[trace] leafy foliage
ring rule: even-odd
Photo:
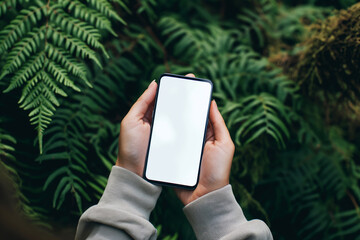
[[[76,91],[81,91],[75,83],[81,80],[91,86],[86,77],[84,62],[77,61],[80,59],[90,59],[101,66],[94,49],[100,49],[107,56],[104,46],[99,41],[101,36],[100,30],[105,29],[114,34],[109,18],[125,23],[112,8],[111,4],[107,1],[89,1],[89,7],[79,1],[63,1],[59,3],[50,0],[46,2],[40,1],[30,2],[29,6],[22,8],[17,15],[0,33],[0,54],[7,52],[6,62],[2,69],[0,79],[9,74],[13,74],[9,86],[4,92],[9,92],[15,88],[22,87],[22,93],[19,101],[20,107],[26,110],[31,110],[29,114],[30,120],[35,127],[38,133],[40,152],[42,152],[42,141],[43,133],[50,122],[55,110],[60,105],[57,95],[64,97],[68,96],[63,87],[68,87]],[[4,15],[7,9],[22,3],[22,1],[1,1]],[[117,1],[122,5],[122,1]]]
[[[294,77],[309,95],[316,95],[321,89],[325,98],[330,99],[329,95],[334,96],[339,90],[343,93],[338,98],[339,100],[346,99],[344,100],[359,101],[359,88],[358,83],[359,67],[358,63],[355,59],[359,52],[359,44],[357,34],[359,30],[360,8],[360,4],[356,4],[346,11],[342,10],[335,16],[329,18],[325,21],[312,26],[313,35],[305,43],[307,49],[297,56],[299,63],[294,69],[292,73]]]
[[[160,20],[160,27],[164,27],[163,34],[175,33],[170,37],[168,37],[166,43],[174,45],[174,54],[178,58],[194,59],[194,64],[191,68],[185,69],[178,66],[173,67],[175,72],[183,73],[192,69],[202,75],[207,76],[214,81],[215,91],[214,96],[225,104],[222,113],[228,116],[229,121],[227,123],[230,128],[234,125],[235,141],[240,147],[241,142],[249,143],[262,134],[267,134],[276,140],[281,146],[285,146],[284,137],[289,137],[289,133],[284,123],[280,118],[284,118],[288,121],[286,112],[288,111],[283,103],[287,98],[295,98],[297,89],[293,82],[281,75],[278,68],[268,72],[269,63],[248,47],[240,45],[236,41],[236,37],[242,37],[244,33],[235,31],[229,33],[218,28],[213,27],[207,32],[201,32],[198,28],[194,30],[182,23],[168,17]],[[271,95],[272,91],[280,100]],[[267,90],[269,93],[262,92]],[[234,33],[235,37],[230,35]]]
[[[183,74],[193,72],[199,77],[211,79],[214,84],[214,96],[236,145],[231,176],[233,190],[247,217],[263,219],[270,227],[275,239],[357,239],[359,235],[360,172],[358,147],[360,140],[358,135],[360,110],[358,96],[357,60],[358,3],[348,10],[332,11],[332,7],[348,7],[350,2],[333,1],[334,5],[324,1],[300,1],[276,1],[268,0],[246,1],[185,1],[145,0],[136,2],[81,0],[47,1],[22,1],[8,0],[0,2],[0,16],[9,16],[0,22],[0,63],[2,78],[0,88],[8,93],[0,95],[0,109],[6,121],[1,120],[0,143],[1,157],[6,156],[5,164],[18,173],[16,179],[22,179],[17,190],[28,200],[28,214],[41,214],[40,220],[54,221],[63,226],[75,227],[80,213],[97,202],[104,190],[109,172],[116,159],[119,122],[149,82],[164,72]],[[181,210],[181,204],[172,190],[165,188],[151,217],[152,223],[159,228],[160,239],[194,239],[194,235]],[[25,124],[19,124],[25,117],[22,111],[15,111],[16,98],[22,108],[30,111],[31,122],[36,124],[39,140],[44,142],[41,156],[33,150],[31,129]],[[116,21],[118,26],[112,26],[111,20]],[[16,151],[12,151],[16,140]]]
[[[8,196],[2,196],[2,201],[8,201],[11,208],[13,204],[15,208],[16,208],[24,215],[38,225],[49,228],[51,226],[43,222],[44,216],[40,213],[35,210],[29,200],[20,190],[21,183],[21,179],[16,169],[13,165],[15,158],[12,153],[15,149],[16,140],[13,136],[9,135],[6,131],[0,128],[0,175],[2,180],[1,185],[2,194],[7,193],[2,189],[4,185],[4,187],[11,190],[7,191],[12,195]],[[6,123],[6,119],[0,117],[0,122],[2,125]]]
[[[355,162],[351,157],[355,147],[342,139],[344,145],[333,146],[329,145],[316,150],[306,149],[295,157],[292,162],[285,162],[270,174],[271,176],[264,184],[261,189],[264,191],[271,185],[276,186],[275,194],[268,194],[272,203],[273,208],[269,213],[275,223],[278,219],[285,220],[289,218],[299,227],[298,231],[293,230],[293,237],[305,239],[335,239],[341,236],[345,238],[354,239],[358,237],[359,228],[357,226],[360,220],[358,214],[356,201],[353,201],[354,206],[351,206],[351,202],[339,204],[343,199],[348,197],[353,200],[357,198],[355,193],[359,191],[358,185],[347,181],[347,173],[357,182],[358,177],[353,174]],[[338,134],[339,129],[331,128],[331,135],[336,135],[337,141],[341,138]],[[295,154],[291,151],[287,151],[282,157],[286,159]],[[281,199],[274,196],[278,194],[285,196]],[[286,206],[287,211],[279,211]],[[342,167],[346,163],[351,164],[347,167]],[[328,152],[332,152],[331,156]]]
[[[112,108],[116,99],[121,101],[125,101],[124,88],[124,84],[115,83],[116,78],[119,74],[130,76],[135,74],[140,71],[137,67],[124,58],[118,57],[108,64],[103,70],[96,69],[92,84],[93,87],[84,89],[82,93],[71,96],[71,103],[65,103],[56,113],[53,121],[45,135],[48,139],[44,147],[44,153],[35,160],[43,164],[50,161],[64,162],[61,167],[50,173],[43,187],[43,190],[48,190],[50,186],[56,183],[56,187],[54,188],[53,207],[59,209],[62,205],[67,194],[71,193],[77,204],[80,214],[82,211],[82,198],[91,201],[88,188],[96,191],[95,197],[99,199],[107,181],[105,177],[94,174],[89,170],[86,155],[89,151],[89,145],[92,147],[104,167],[109,171],[114,163],[117,152],[117,139],[119,131],[119,126],[104,118],[104,114],[108,113]],[[105,147],[101,141],[110,138],[111,142],[110,146]],[[90,174],[92,178],[85,182],[80,176]],[[119,46],[117,52],[123,52],[123,46]],[[115,95],[108,95],[112,91]]]
[[[10,154],[15,150],[14,147],[11,146],[11,144],[16,144],[16,139],[10,135],[5,133],[1,128],[0,131],[0,155],[6,158],[13,159],[14,159],[14,156]],[[1,120],[0,118],[0,122],[2,122]]]
[[[249,9],[245,9],[243,13],[238,15],[238,19],[245,24],[246,24],[243,28],[251,40],[256,43],[255,48],[263,48],[272,41],[271,48],[269,46],[269,51],[279,51],[279,49],[285,48],[286,44],[293,45],[305,39],[307,35],[306,32],[306,27],[320,19],[323,19],[331,13],[329,8],[321,7],[314,7],[310,5],[305,5],[294,8],[290,8],[285,5],[280,6],[274,1],[263,0],[265,1],[259,1],[259,7],[254,10]],[[250,26],[251,28],[246,27],[246,25]]]

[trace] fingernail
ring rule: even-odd
[[[213,101],[216,107],[217,107],[217,102],[216,104],[215,98]]]
[[[149,87],[155,82],[155,78],[154,80],[152,80],[148,87]]]

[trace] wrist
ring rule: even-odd
[[[135,166],[132,164],[128,164],[126,161],[122,161],[118,158],[115,164],[115,166],[121,167],[127,170],[132,172],[141,177],[143,176],[143,169],[138,167],[139,166]]]
[[[190,196],[182,201],[182,202],[184,205],[185,206],[196,200],[202,196],[204,195],[199,195],[195,193],[192,193],[194,194],[190,194],[192,195]]]
[[[224,183],[218,184],[210,184],[211,187],[204,186],[200,184],[197,187],[194,191],[188,198],[184,199],[183,203],[185,206],[198,199],[208,194],[224,187],[228,185],[229,183],[229,181],[224,181]]]

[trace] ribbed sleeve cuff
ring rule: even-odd
[[[112,170],[108,179],[107,185],[98,205],[102,206],[106,205],[107,207],[115,209],[120,210],[124,209],[126,212],[130,212],[145,219],[149,219],[150,213],[154,208],[162,189],[161,187],[153,185],[134,173],[123,168],[117,166],[113,166]]]
[[[233,194],[231,185],[227,185],[227,186],[207,194],[186,205],[183,210],[191,225],[198,239],[218,239],[234,231],[243,223],[247,221]]]

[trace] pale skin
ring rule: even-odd
[[[195,190],[188,190],[177,188],[175,190],[177,195],[185,206],[200,197],[206,194],[221,188],[229,184],[229,178],[231,166],[235,148],[234,144],[231,138],[225,123],[218,109],[215,101],[213,100],[210,107],[209,121],[203,155],[199,182]],[[153,81],[132,107],[128,113],[121,122],[121,126],[119,138],[119,152],[116,165],[127,169],[142,177],[143,173],[150,132],[150,128],[152,119],[152,114],[157,87],[157,83]],[[195,77],[194,74],[188,74],[185,76]]]

